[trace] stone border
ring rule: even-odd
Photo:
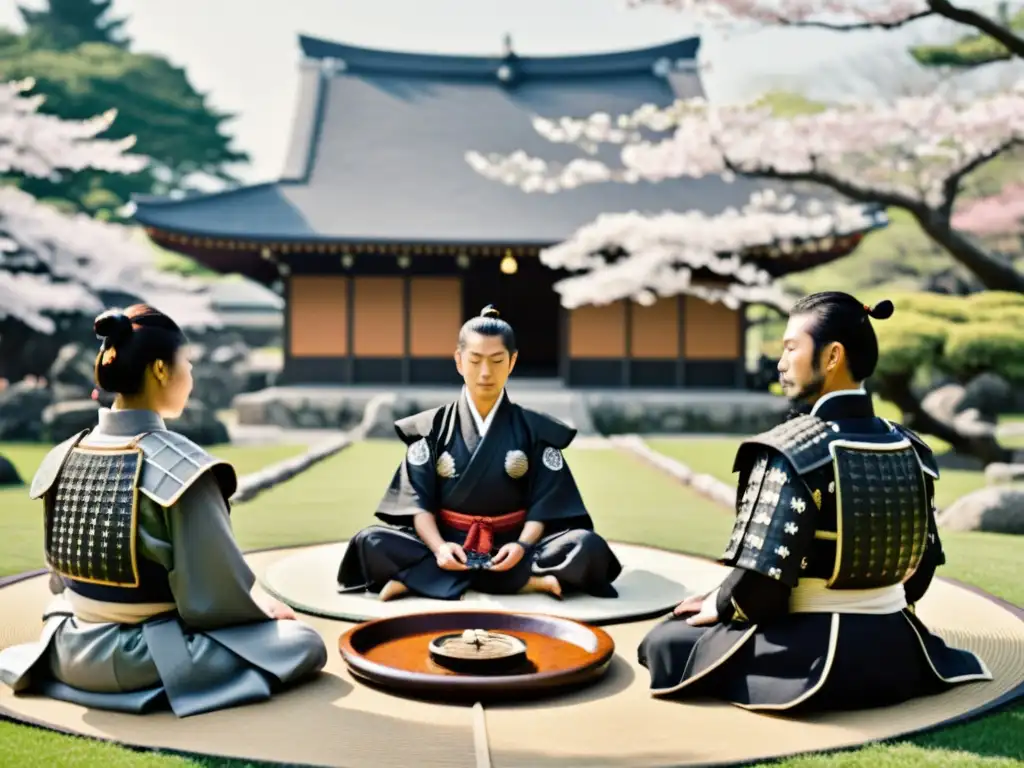
[[[367,433],[372,427],[381,408],[392,405],[395,399],[395,393],[383,393],[372,398],[365,408],[363,418],[358,426],[338,436],[322,441],[300,456],[286,459],[240,478],[238,489],[231,499],[231,503],[242,503],[251,501],[262,493],[299,475],[322,461],[335,455],[365,438]]]
[[[736,496],[736,489],[711,475],[696,473],[688,466],[666,455],[654,450],[648,446],[641,436],[634,434],[630,435],[611,436],[609,439],[614,446],[629,452],[664,472],[701,495],[731,511],[735,510]]]

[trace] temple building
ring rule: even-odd
[[[538,261],[539,250],[560,242],[602,213],[701,209],[709,214],[744,205],[753,186],[712,177],[651,183],[588,185],[554,194],[530,193],[480,176],[465,159],[468,151],[511,153],[517,149],[558,162],[580,156],[577,149],[547,142],[532,128],[532,118],[627,113],[646,103],[664,105],[703,93],[696,67],[698,37],[640,50],[592,55],[520,57],[510,49],[495,57],[448,56],[374,50],[303,36],[300,86],[286,166],[279,181],[179,199],[138,199],[135,217],[153,241],[223,273],[239,273],[281,290],[285,299],[284,366],[279,383],[396,384],[446,384],[458,381],[451,358],[460,324],[488,304],[495,304],[515,329],[521,350],[516,376],[560,380],[570,387],[745,388],[745,312],[685,295],[644,306],[629,301],[565,310],[552,286],[563,276]],[[856,248],[861,232],[781,253],[766,242],[758,262],[775,275],[838,258]]]

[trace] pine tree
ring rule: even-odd
[[[34,10],[19,6],[21,14],[31,36],[57,50],[70,50],[84,43],[105,43],[126,49],[131,42],[124,36],[122,28],[126,19],[104,19],[114,0],[48,0],[48,8],[44,10]]]

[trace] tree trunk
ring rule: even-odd
[[[1008,463],[1013,460],[1013,451],[1000,446],[995,436],[984,436],[964,435],[951,424],[934,417],[923,409],[920,402],[911,390],[909,378],[901,377],[897,379],[887,379],[876,382],[875,390],[881,398],[893,403],[904,413],[904,425],[921,434],[933,436],[950,444],[957,453],[972,456],[980,460],[986,465],[997,462]]]
[[[966,236],[950,227],[948,221],[942,221],[933,216],[924,215],[911,211],[926,234],[946,249],[953,258],[973,273],[987,289],[1024,293],[1024,273],[1017,270],[1009,260],[1001,257],[974,243]]]

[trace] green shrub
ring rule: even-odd
[[[939,361],[951,324],[936,317],[909,311],[897,311],[893,317],[875,326],[879,339],[879,361],[875,377],[910,376],[917,369],[934,367]]]
[[[1024,383],[1024,294],[990,291],[965,297],[922,293],[905,294],[892,297],[896,310],[891,319],[874,324],[879,338],[880,356],[876,377],[911,376],[915,373],[942,371],[965,383],[982,372],[989,371],[1002,376],[1012,383]]]

